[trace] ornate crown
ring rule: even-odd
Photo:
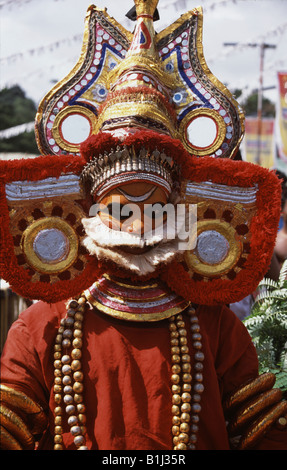
[[[49,149],[54,153],[82,153],[88,162],[81,179],[93,192],[100,193],[106,181],[121,174],[122,178],[116,181],[123,183],[136,174],[156,182],[171,190],[171,178],[176,175],[175,169],[188,163],[191,155],[210,155],[214,157],[233,157],[243,136],[243,116],[238,106],[226,88],[211,74],[204,61],[201,42],[202,26],[202,13],[200,8],[194,9],[161,33],[155,34],[153,23],[158,0],[135,0],[136,26],[133,35],[125,30],[105,12],[92,6],[88,12],[83,53],[79,62],[68,78],[63,81],[42,101],[37,118],[36,131],[38,144],[43,153]],[[74,136],[82,123],[84,129],[82,141]],[[79,125],[69,134],[67,128],[79,119]],[[173,152],[174,142],[177,142],[177,152]],[[144,144],[141,137],[142,132],[145,136]],[[142,147],[136,145],[140,140]]]

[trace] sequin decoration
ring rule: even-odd
[[[178,21],[157,35],[157,44],[160,57],[167,72],[182,84],[182,89],[186,92],[175,91],[173,99],[178,117],[180,137],[188,151],[195,155],[209,155],[213,157],[231,157],[242,138],[244,128],[243,124],[244,116],[231,94],[226,88],[209,70],[203,54],[202,41],[203,18],[201,8],[197,8],[183,16]],[[213,113],[213,117],[217,123],[221,123],[218,132],[219,140],[211,145],[196,146],[186,138],[187,129],[195,112],[199,116],[204,115],[205,109]]]
[[[74,69],[47,94],[40,104],[36,121],[36,136],[38,147],[43,154],[54,154],[59,155],[67,153],[78,154],[80,145],[93,132],[97,119],[98,108],[105,99],[107,94],[107,74],[120,63],[125,56],[129,46],[129,33],[114,20],[108,16],[106,12],[90,7],[87,17],[84,36],[82,53]],[[62,127],[67,114],[81,117],[89,122],[89,128],[84,124],[86,130],[77,136],[76,127],[69,132],[73,136],[73,141],[64,137]]]

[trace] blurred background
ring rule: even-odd
[[[155,24],[156,31],[161,31],[179,18],[183,14],[201,4],[204,13],[203,32],[203,49],[206,62],[212,73],[229,88],[246,113],[246,133],[240,149],[242,159],[270,168],[278,170],[287,176],[287,0],[160,0],[158,7],[160,18]],[[86,11],[91,2],[87,0],[0,0],[1,63],[0,68],[0,159],[31,157],[38,154],[33,131],[35,114],[40,101],[56,82],[64,78],[77,62],[81,52]],[[133,31],[134,23],[125,16],[133,5],[133,0],[97,0],[96,6],[104,9],[127,29]],[[6,330],[9,325],[2,325],[3,321],[10,323],[23,307],[23,302],[15,307],[17,300],[1,280],[1,310],[10,311],[12,318],[1,313],[1,331]]]

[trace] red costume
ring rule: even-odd
[[[243,114],[230,93],[210,72],[203,57],[201,41],[202,15],[200,7],[188,13],[166,30],[156,35],[153,28],[157,0],[135,0],[137,24],[133,36],[104,11],[89,7],[83,52],[77,66],[41,102],[36,121],[36,137],[42,156],[34,159],[1,163],[0,179],[1,231],[0,272],[15,292],[27,298],[41,300],[21,315],[11,328],[3,353],[1,369],[1,446],[5,449],[33,449],[36,441],[38,449],[123,450],[166,450],[287,449],[287,405],[274,385],[274,374],[258,375],[257,355],[245,327],[225,305],[243,298],[255,289],[269,267],[275,240],[280,212],[280,186],[275,174],[255,165],[228,160],[236,154],[244,132]],[[168,206],[170,213],[160,215],[160,209]],[[147,217],[148,229],[142,225],[142,215]]]
[[[172,445],[172,437],[170,432],[171,414],[171,391],[168,385],[171,372],[169,331],[167,319],[156,323],[132,324],[110,318],[91,309],[86,315],[83,333],[85,344],[82,361],[87,382],[86,391],[86,406],[89,411],[89,418],[87,428],[87,448],[106,450],[133,450],[140,449],[169,450]],[[244,326],[229,309],[221,307],[199,307],[199,313],[205,358],[204,370],[208,380],[202,400],[198,440],[198,450],[225,450],[230,448],[221,402],[223,397],[249,379],[257,376],[257,357],[252,344]],[[65,307],[63,303],[48,305],[41,302],[29,308],[11,328],[1,367],[2,381],[7,383],[29,395],[46,410],[50,398],[49,409],[50,429],[53,429],[53,368],[53,344],[60,320],[65,314]],[[53,439],[49,430],[40,443],[40,449],[53,449]],[[73,440],[68,431],[64,436],[65,448],[73,448]]]
[[[85,345],[83,356],[84,373],[87,378],[86,395],[86,406],[89,411],[89,419],[87,425],[87,447],[96,450],[169,450],[172,446],[170,429],[171,415],[171,393],[168,385],[170,374],[170,354],[168,322],[164,320],[155,324],[145,323],[137,325],[110,318],[94,310],[89,310],[86,316],[83,334]],[[202,400],[197,450],[226,450],[230,447],[222,405],[222,398],[248,380],[257,376],[257,356],[249,336],[244,326],[227,307],[202,307],[198,311],[205,354],[204,370],[208,380]],[[3,383],[7,383],[29,395],[49,413],[50,429],[53,429],[53,411],[55,404],[53,398],[53,344],[60,320],[65,314],[65,304],[61,303],[50,305],[39,302],[28,309],[12,326],[2,360],[1,373]],[[265,439],[258,447],[285,449],[287,442],[282,442],[282,432],[274,430],[271,440]],[[39,449],[53,450],[53,437],[48,429],[40,442]],[[75,448],[71,434],[67,430],[63,437],[66,449]],[[276,436],[279,441],[276,445]]]

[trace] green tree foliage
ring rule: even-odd
[[[258,97],[257,93],[249,95],[246,99],[242,104],[242,106],[247,116],[256,116],[257,114],[257,107]],[[267,118],[268,117],[270,118],[275,116],[275,105],[268,99],[263,97],[262,104],[262,116]]]
[[[254,92],[247,96],[245,100],[241,104],[242,107],[246,116],[257,116],[258,100],[258,93]],[[268,99],[263,96],[262,103],[262,118],[270,118],[275,117],[276,109],[275,104]],[[233,94],[237,100],[241,96],[242,92],[240,89],[235,89]]]
[[[24,91],[18,86],[14,86],[10,88],[6,88],[0,91],[0,130],[4,130],[21,124],[32,122],[34,121],[37,110],[34,102],[30,99],[26,98]],[[12,137],[8,139],[0,139],[0,152],[14,152],[38,154],[39,152],[36,144],[34,131],[30,132],[25,132],[17,136]]]
[[[268,371],[273,372],[276,376],[276,386],[282,389],[287,397],[287,278],[287,260],[283,263],[278,282],[265,277],[259,284],[259,288],[260,292],[256,299],[249,316],[243,320],[250,334],[257,351],[259,363],[259,368],[261,373]]]

